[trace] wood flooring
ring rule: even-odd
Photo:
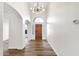
[[[6,56],[57,56],[55,52],[54,52],[50,46],[47,41],[37,41],[33,40],[28,42],[30,43],[27,45],[26,46],[23,50],[11,49],[10,49],[6,51],[4,51],[3,55]]]

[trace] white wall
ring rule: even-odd
[[[0,56],[3,55],[3,42],[2,44],[3,40],[2,42],[3,38],[3,28],[2,21],[3,13],[2,15],[3,11],[3,3],[0,2]]]
[[[22,31],[23,24],[21,16],[17,13],[17,11],[7,4],[5,2],[4,7],[4,12],[5,18],[3,19],[8,19],[9,23],[9,47],[7,48],[12,49],[20,49],[24,48],[23,39],[22,41],[23,37],[22,35],[23,33],[23,29]],[[8,12],[8,10],[9,10],[9,11]]]
[[[23,20],[23,36],[24,46],[26,46],[27,45],[29,40],[28,37],[30,35],[26,34],[25,35],[25,30],[28,30],[28,27],[26,23],[26,20]]]
[[[3,40],[8,40],[9,38],[9,20],[5,13],[8,11],[5,11],[5,10],[6,9],[4,5],[4,10],[3,9],[4,14],[3,17],[4,15],[3,20]],[[4,4],[5,4],[5,3],[4,2]],[[7,13],[7,15],[8,15],[8,14]]]
[[[7,19],[4,19],[3,22],[3,40],[8,40],[9,38],[9,25],[8,20],[6,23],[5,20]]]
[[[8,4],[14,8],[16,10],[17,10],[18,13],[22,16],[23,20],[29,20],[30,18],[29,14],[28,3],[24,2],[8,2]]]
[[[9,3],[7,3],[8,5],[12,7],[13,11],[11,10],[11,8],[8,7],[5,8],[5,12],[7,14],[5,17],[6,20],[8,18],[9,19],[9,32],[11,33],[9,34],[10,41],[9,42],[10,44],[9,44],[9,49],[12,49],[12,48],[18,48],[18,49],[24,48],[25,45],[26,45],[26,43],[28,44],[28,42],[29,41],[28,38],[26,38],[27,35],[25,35],[25,29],[27,29],[26,24],[25,24],[25,20],[29,20],[30,19],[30,16],[29,16],[28,6],[27,3],[24,2],[22,2],[21,3],[20,2],[18,3],[18,2],[9,2]],[[6,39],[6,34],[8,34],[8,33],[6,33],[4,36],[5,36]],[[10,9],[11,11],[7,12]],[[8,8],[6,12],[6,8]],[[15,41],[17,42],[14,44]],[[4,28],[6,28],[7,25]],[[14,34],[12,34],[12,31]],[[12,19],[12,17],[14,18]],[[12,19],[11,21],[10,19]],[[19,16],[19,15],[21,15]],[[22,16],[20,17],[20,16]],[[21,18],[21,17],[23,17]],[[6,31],[7,32],[7,30]],[[18,14],[17,14],[18,13]],[[9,14],[9,15],[8,15]],[[8,16],[7,15],[8,15]],[[18,43],[17,43],[18,42]]]
[[[26,37],[29,42],[31,39],[31,23],[28,19],[27,21],[26,19],[25,24],[26,25],[25,28],[27,30],[27,34],[25,34],[25,39]],[[28,43],[27,42],[27,44],[28,44]]]
[[[28,43],[29,40],[31,39],[28,40],[28,37],[26,38],[26,36],[28,36],[28,35],[25,35],[25,29],[27,29],[26,26],[25,21],[28,20],[30,21],[30,14],[29,14],[28,3],[25,2],[9,2],[8,4],[14,8],[21,16],[22,17],[23,27],[22,28],[23,28],[23,41],[25,42],[24,45],[27,43]],[[30,35],[29,36],[30,36]]]
[[[9,38],[9,20],[5,13],[8,11],[5,11],[5,10],[7,7],[5,9],[5,5],[4,7],[4,11],[3,24],[3,40],[8,40]],[[4,4],[5,4],[5,3],[4,2]],[[7,13],[7,15],[8,15],[8,14]]]
[[[52,3],[49,5],[49,9],[48,22],[47,30],[48,34],[47,32],[48,36],[47,34],[48,41],[51,46],[55,51],[57,54],[58,55],[65,55],[63,56],[67,55],[65,56],[74,55],[79,55],[79,24],[75,24],[74,25],[73,20],[78,19],[79,19],[79,3]]]

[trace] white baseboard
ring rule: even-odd
[[[48,42],[51,47],[57,55],[58,57],[59,55],[59,53],[58,53],[56,48],[54,44],[52,43],[54,42],[51,42],[47,39]]]

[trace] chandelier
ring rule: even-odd
[[[45,8],[43,4],[35,3],[31,8],[32,12],[37,14],[41,12],[45,11]]]

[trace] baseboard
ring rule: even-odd
[[[54,43],[51,44],[49,40],[47,40],[49,44],[56,54],[58,57],[59,55],[59,54],[56,49],[56,47],[52,44]]]

